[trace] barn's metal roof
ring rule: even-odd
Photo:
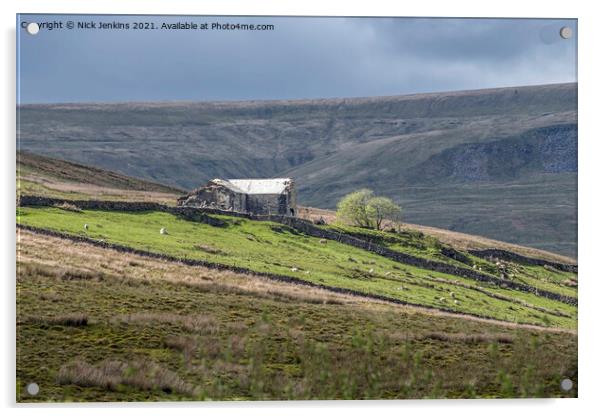
[[[229,179],[225,180],[221,179],[214,179],[212,182],[225,186],[236,192],[248,194],[280,194],[284,193],[286,189],[292,182],[292,178],[277,178],[273,179]]]

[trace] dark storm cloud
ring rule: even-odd
[[[576,39],[562,40],[558,34],[561,26],[571,26],[576,36],[576,22],[571,20],[501,19],[409,19],[387,18],[263,18],[210,17],[54,16],[22,15],[22,21],[85,21],[126,22],[145,21],[174,23],[179,21],[274,24],[276,30],[263,32],[227,31],[42,30],[36,37],[19,30],[19,62],[20,102],[136,101],[141,100],[197,100],[272,99],[366,96],[576,81]]]

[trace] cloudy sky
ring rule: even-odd
[[[372,96],[566,82],[576,82],[577,20],[511,19],[444,19],[404,18],[196,17],[19,15],[17,19],[18,99],[20,103],[112,101],[285,99]],[[149,22],[160,28],[162,23],[192,22],[197,23],[272,24],[275,30],[263,31],[228,30],[136,30],[66,29],[67,21],[122,23]],[[62,22],[63,29],[49,30],[43,27],[36,36],[29,35],[22,26],[25,22]],[[559,37],[560,27],[572,27],[574,36],[569,40]]]

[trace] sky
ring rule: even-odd
[[[368,18],[166,16],[40,15],[17,15],[17,99],[19,104],[36,103],[144,101],[198,101],[292,99],[380,96],[443,91],[570,82],[577,82],[577,20],[522,19]],[[273,30],[262,31],[211,29],[212,23],[274,25]],[[199,30],[161,28],[162,24],[179,23],[197,23]],[[99,29],[99,22],[130,24],[130,29]],[[37,35],[29,35],[23,26],[30,22],[38,22],[42,27]],[[573,38],[563,39],[558,32],[566,25],[573,30]],[[135,22],[154,24],[156,29],[132,29]],[[96,23],[96,29],[77,29],[77,23]],[[63,24],[61,28],[44,27],[54,22]],[[66,28],[69,21],[74,23],[75,29]],[[199,29],[205,23],[208,29]]]

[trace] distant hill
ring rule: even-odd
[[[474,234],[576,256],[576,199],[577,163],[576,84],[550,85],[402,96],[348,99],[198,103],[143,103],[26,105],[19,108],[20,149],[71,160],[182,188],[192,188],[213,177],[261,177],[292,176],[298,181],[300,204],[332,209],[340,197],[351,190],[367,186],[402,203],[406,221]]]

